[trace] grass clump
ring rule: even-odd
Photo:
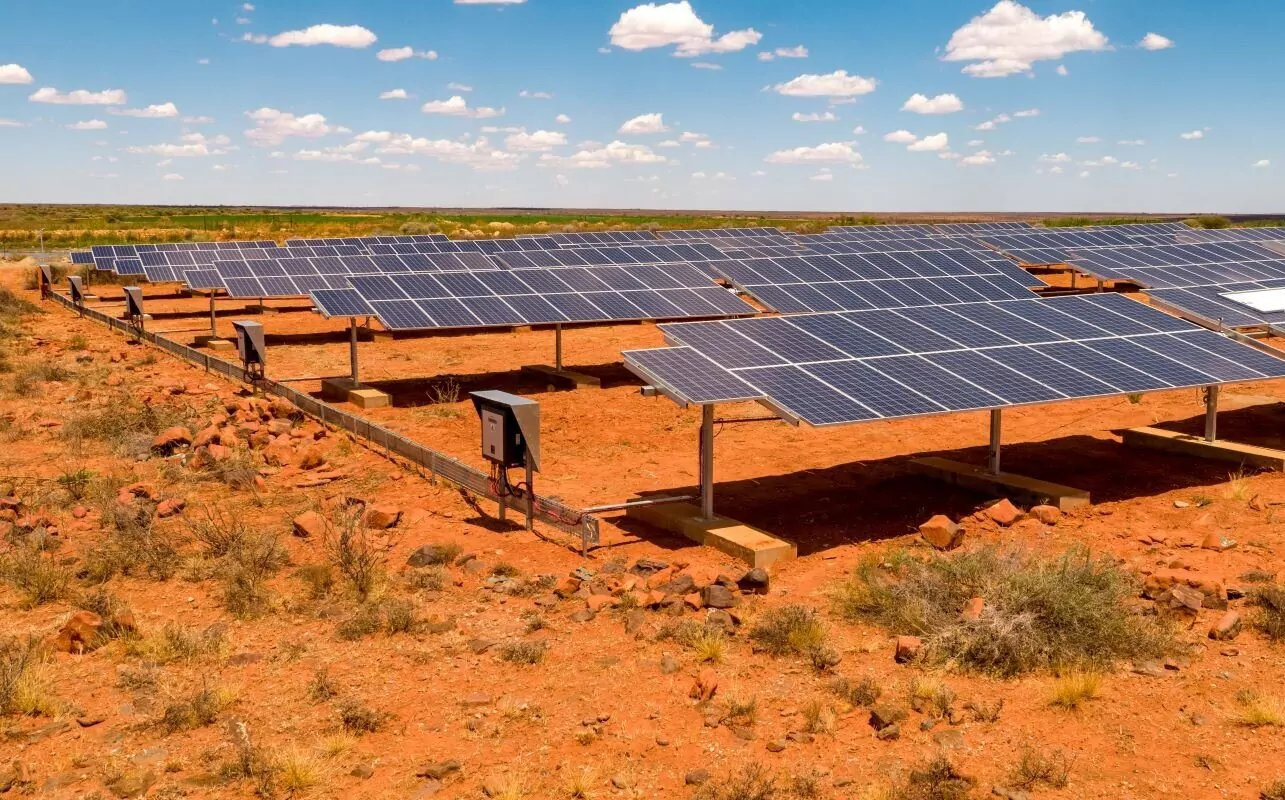
[[[340,693],[340,687],[329,675],[328,670],[319,667],[315,672],[307,687],[308,697],[312,702],[324,702],[334,698]]]
[[[507,643],[501,648],[501,657],[505,662],[526,665],[534,665],[542,663],[546,656],[548,649],[547,643],[543,641],[520,641]]]
[[[217,721],[219,716],[236,699],[230,692],[221,688],[204,686],[187,696],[175,699],[166,706],[160,724],[170,733],[196,729],[210,725]]]
[[[1256,613],[1253,621],[1253,625],[1274,641],[1280,641],[1285,640],[1285,586],[1276,585],[1256,589],[1251,595],[1251,602],[1256,608]]]
[[[1075,710],[1087,702],[1098,697],[1101,687],[1101,677],[1098,673],[1076,670],[1072,670],[1056,677],[1052,688],[1050,700],[1051,705],[1069,710]]]
[[[180,568],[183,558],[175,538],[155,527],[155,507],[150,503],[140,503],[130,506],[107,504],[102,517],[108,533],[101,542],[87,552],[79,576],[95,583],[104,583],[119,574],[130,576],[144,575],[158,581],[168,581]]]
[[[1277,697],[1262,694],[1256,690],[1246,689],[1237,693],[1236,700],[1239,710],[1233,719],[1237,724],[1247,727],[1285,727],[1285,704]]]
[[[838,676],[831,680],[828,686],[829,690],[855,707],[867,707],[873,705],[882,694],[882,688],[874,679],[868,676],[863,678],[859,681],[853,682],[846,677]]]
[[[1260,800],[1285,800],[1285,778],[1277,780],[1270,785],[1264,788],[1260,793]]]
[[[908,700],[910,706],[921,713],[926,713],[941,718],[948,717],[957,694],[951,688],[938,678],[934,676],[915,676],[911,679],[908,689]]]
[[[795,655],[810,656],[826,649],[826,631],[813,610],[802,605],[791,604],[767,610],[756,621],[749,634],[750,638],[761,649],[775,656]]]
[[[59,712],[59,704],[50,691],[51,679],[45,667],[46,651],[37,638],[20,639],[13,637],[0,642],[0,716],[53,716]]]
[[[1063,751],[1059,750],[1047,755],[1026,747],[1010,772],[1008,782],[1011,787],[1026,791],[1042,786],[1052,789],[1062,789],[1068,785],[1071,761]]]
[[[356,611],[339,625],[337,632],[341,639],[355,641],[382,631],[390,636],[405,633],[415,633],[421,629],[422,623],[414,605],[409,601],[397,598],[389,598],[377,604],[373,603],[359,606]]]
[[[707,783],[694,795],[694,800],[781,800],[785,795],[775,776],[760,764],[750,763],[721,781]]]
[[[357,508],[344,511],[331,520],[332,524],[326,526],[322,544],[328,560],[350,587],[360,602],[366,602],[382,578],[386,556],[393,543],[389,541],[379,542],[376,533],[366,524],[364,510]]]
[[[315,787],[322,781],[321,767],[315,757],[295,747],[291,747],[274,754],[271,760],[276,776],[276,785],[288,794],[296,794]]]
[[[54,555],[36,546],[27,545],[16,548],[0,561],[0,576],[21,595],[21,607],[33,608],[65,598],[69,593],[72,576],[69,570],[57,562]]]
[[[342,703],[339,707],[340,720],[344,730],[353,735],[376,732],[383,728],[389,718],[388,714],[370,708],[358,700],[352,699]]]
[[[140,640],[131,644],[131,654],[142,656],[160,665],[179,662],[189,662],[221,653],[225,645],[225,639],[220,628],[212,627],[202,630],[187,627],[173,622],[166,624],[160,633]]]
[[[932,760],[912,770],[903,782],[892,789],[889,795],[890,800],[963,800],[969,797],[976,782],[974,778],[961,774],[945,756],[938,756]]]
[[[958,665],[964,669],[1006,677],[1059,667],[1104,669],[1123,659],[1157,658],[1172,646],[1172,634],[1153,618],[1145,618],[1131,611],[1129,601],[1137,592],[1136,581],[1109,558],[1094,558],[1087,550],[1075,548],[1054,559],[986,548],[954,555],[917,557],[902,550],[884,561],[866,560],[834,594],[836,609],[847,619],[876,623],[898,634],[916,635],[924,639],[924,657],[929,663]],[[987,609],[978,620],[961,619],[959,611],[970,598],[983,596]]]

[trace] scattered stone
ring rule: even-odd
[[[906,719],[908,714],[905,708],[889,703],[878,703],[872,707],[870,711],[869,724],[878,731],[899,723]]]
[[[689,692],[689,697],[702,702],[712,700],[717,691],[719,682],[717,673],[711,668],[705,668],[698,675]]]
[[[460,762],[453,760],[448,760],[443,762],[431,763],[420,769],[416,774],[417,777],[425,777],[437,780],[441,780],[452,774],[458,772],[461,768]]]
[[[896,640],[895,662],[900,663],[907,663],[916,659],[919,655],[922,645],[922,641],[919,637],[911,636],[899,636]]]
[[[1029,515],[1045,525],[1056,525],[1060,520],[1062,516],[1062,511],[1055,506],[1044,504],[1033,506],[1029,511]]]
[[[192,435],[185,427],[175,426],[160,433],[152,441],[151,449],[155,452],[165,455],[169,455],[181,448],[192,446]]]
[[[1211,531],[1205,536],[1200,545],[1202,549],[1218,551],[1225,551],[1234,548],[1237,544],[1236,540],[1227,537],[1215,531]]]
[[[764,595],[769,593],[770,577],[768,571],[762,568],[753,568],[745,573],[737,582],[737,586],[743,593]]]
[[[1219,641],[1229,641],[1235,639],[1241,632],[1243,625],[1240,614],[1235,611],[1227,611],[1213,626],[1209,632],[1209,638]]]
[[[1171,611],[1192,616],[1198,614],[1204,604],[1204,595],[1199,591],[1188,586],[1175,584],[1157,600]]]
[[[958,547],[963,543],[965,534],[963,528],[944,515],[938,514],[919,526],[921,537],[933,547],[940,550],[952,550]]]
[[[299,461],[299,467],[304,470],[311,470],[318,469],[326,463],[325,458],[318,447],[310,447],[301,454]]]
[[[104,621],[99,615],[89,611],[82,610],[74,613],[64,625],[55,638],[55,646],[59,651],[77,654],[92,650],[101,645],[102,641],[101,631]]]
[[[630,783],[625,776],[618,774],[617,775],[613,775],[610,781],[613,787],[617,789],[622,790],[629,788]]]
[[[355,767],[349,774],[354,777],[357,777],[364,780],[369,779],[374,776],[374,768],[372,765],[363,763]]]
[[[985,509],[986,515],[994,522],[1002,527],[1010,527],[1024,517],[1023,513],[1008,499],[1004,498],[992,504]]]
[[[181,513],[186,508],[186,503],[184,499],[180,498],[168,498],[160,502],[157,506],[156,511],[157,517],[162,518],[167,518]]]
[[[731,731],[734,736],[744,741],[753,741],[756,737],[755,732],[749,726],[731,726]]]
[[[933,739],[936,744],[943,749],[958,749],[964,746],[963,734],[957,730],[948,728],[937,732],[933,735]]]
[[[618,598],[608,595],[595,595],[589,596],[586,600],[588,610],[596,613],[607,607],[619,605],[620,601]]]
[[[664,747],[669,746],[670,742],[668,738],[658,734],[655,738],[655,742],[657,746]]]
[[[130,798],[144,796],[155,782],[156,778],[155,774],[149,770],[133,769],[127,771],[108,784],[107,788],[119,798]]]
[[[876,731],[876,738],[882,741],[890,741],[899,739],[901,731],[899,724],[893,724]]]
[[[711,776],[708,770],[702,769],[697,769],[687,772],[684,779],[686,785],[693,786],[700,786],[708,782]]]
[[[767,743],[766,748],[769,752],[776,753],[780,753],[786,749],[786,745],[785,741],[778,739],[772,740]]]
[[[483,693],[474,693],[466,696],[462,699],[461,704],[466,708],[471,708],[492,705],[493,699],[490,695]]]
[[[239,667],[252,665],[262,662],[264,658],[263,654],[254,652],[242,652],[229,657],[227,662],[229,666]]]
[[[640,610],[635,609],[628,612],[625,616],[625,632],[629,635],[635,635],[641,630],[646,621],[646,613]]]
[[[574,575],[568,575],[560,580],[555,586],[553,590],[555,595],[562,599],[566,599],[576,594],[582,585],[582,580]]]
[[[1160,663],[1153,661],[1149,661],[1135,664],[1132,669],[1132,673],[1148,677],[1164,677],[1166,672]]]
[[[482,654],[494,647],[496,642],[486,639],[476,638],[471,640],[467,643],[467,647],[475,654]]]
[[[294,518],[292,525],[294,535],[301,538],[319,540],[324,539],[332,530],[332,526],[326,518],[316,511],[308,511]]]
[[[661,657],[659,668],[662,675],[670,675],[676,673],[680,670],[680,665],[671,655],[667,654]]]
[[[75,719],[78,725],[83,728],[90,728],[98,725],[105,721],[105,717],[99,716],[80,716]]]
[[[704,588],[701,593],[701,598],[703,605],[710,608],[725,609],[734,607],[737,603],[737,598],[729,589],[721,585],[714,584]]]
[[[587,608],[576,612],[570,616],[571,621],[579,623],[586,623],[593,620],[596,616],[595,612]]]
[[[426,544],[415,550],[408,558],[406,564],[414,568],[445,564],[451,559],[452,548],[438,544]]]
[[[1186,501],[1180,500],[1176,500],[1173,504],[1174,508],[1179,509],[1184,509],[1190,507],[1190,503]]]
[[[1009,800],[1029,800],[1029,795],[1024,790],[1012,789],[998,785],[992,788],[992,795]]]
[[[368,528],[376,530],[385,530],[397,526],[402,517],[402,512],[395,507],[387,505],[369,507],[365,513],[365,522]]]

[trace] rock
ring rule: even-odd
[[[938,514],[919,526],[919,531],[922,538],[935,548],[941,550],[952,550],[961,545],[964,539],[964,530],[947,516]]]
[[[276,440],[263,448],[262,453],[265,463],[271,466],[289,466],[295,458],[295,451],[288,441]]]
[[[1211,628],[1208,635],[1210,639],[1221,641],[1228,641],[1236,638],[1242,630],[1243,625],[1241,617],[1237,611],[1227,611]]]
[[[671,655],[667,654],[660,659],[659,667],[661,674],[666,675],[674,674],[680,670],[680,666],[677,661]]]
[[[610,781],[611,785],[618,790],[623,790],[629,788],[630,784],[629,780],[624,775],[618,774],[611,777]]]
[[[162,454],[168,455],[181,448],[192,446],[192,436],[186,428],[181,426],[175,426],[160,433],[153,440],[151,446],[152,451]]]
[[[1019,789],[1012,789],[999,785],[995,785],[991,791],[992,795],[1009,800],[1029,800],[1029,796],[1027,792]]]
[[[595,612],[587,608],[576,612],[569,617],[571,621],[579,623],[586,623],[593,620],[596,616]]]
[[[130,798],[144,796],[156,780],[155,774],[149,770],[135,769],[130,769],[108,784],[107,788],[119,798]]]
[[[441,780],[452,774],[458,772],[461,768],[460,762],[453,760],[448,760],[442,762],[430,763],[419,770],[416,774],[417,777],[425,777],[437,780]]]
[[[267,432],[274,436],[288,435],[293,427],[293,422],[288,419],[275,419],[268,423]]]
[[[485,572],[489,569],[488,565],[479,558],[474,557],[463,563],[462,569],[465,574],[473,575],[477,575]]]
[[[968,621],[974,621],[979,620],[984,610],[985,604],[984,599],[980,597],[972,597],[965,605],[961,613],[961,619]]]
[[[308,511],[296,517],[292,522],[292,528],[295,536],[307,539],[321,540],[333,533],[333,527],[327,519],[316,511]]]
[[[686,595],[694,592],[697,588],[695,579],[691,574],[684,573],[675,576],[673,579],[655,588],[667,595]]]
[[[625,616],[625,623],[624,627],[627,635],[634,635],[638,633],[646,623],[646,613],[638,609],[635,609],[628,612]]]
[[[933,736],[933,740],[941,749],[958,749],[964,747],[964,740],[963,735],[960,731],[948,728],[937,732]]]
[[[1203,539],[1200,545],[1202,549],[1217,551],[1221,552],[1236,547],[1237,543],[1234,539],[1227,537],[1216,531],[1210,531]]]
[[[901,729],[899,724],[893,724],[876,731],[876,738],[882,741],[889,741],[896,740],[900,738]]]
[[[1002,527],[1009,527],[1024,517],[1023,513],[1006,498],[992,504],[985,509],[986,516]]]
[[[105,721],[105,717],[98,715],[91,716],[80,716],[76,717],[76,723],[82,728],[87,728],[94,727]]]
[[[586,600],[588,610],[597,613],[601,611],[606,607],[619,605],[620,599],[609,595],[595,595],[589,596]]]
[[[394,506],[386,505],[369,507],[365,513],[365,522],[368,528],[375,530],[385,530],[395,527],[401,520],[402,512]]]
[[[1190,507],[1190,503],[1186,501],[1181,500],[1177,500],[1173,502],[1174,508],[1179,509],[1184,509]]]
[[[706,624],[710,626],[717,626],[722,628],[729,633],[733,632],[736,625],[736,622],[732,615],[726,611],[721,609],[709,609],[706,613]]]
[[[311,470],[319,468],[325,464],[326,460],[319,448],[314,446],[305,450],[300,457],[298,466],[304,470]]]
[[[1055,506],[1043,504],[1032,507],[1029,512],[1030,516],[1036,519],[1040,522],[1046,525],[1056,525],[1060,520],[1062,516],[1062,511]]]
[[[701,598],[704,606],[712,608],[723,609],[734,607],[737,603],[737,599],[733,593],[725,587],[720,585],[711,585],[704,588],[701,593]]]
[[[711,668],[705,668],[698,675],[689,692],[689,697],[702,702],[712,700],[718,690],[718,674]]]
[[[55,638],[55,647],[62,652],[75,653],[83,653],[96,648],[102,643],[101,631],[103,626],[103,620],[99,615],[89,611],[83,610],[74,613],[64,625]]]
[[[372,765],[363,763],[355,767],[349,774],[353,777],[357,777],[364,780],[369,779],[374,776],[374,768]]]
[[[1168,610],[1182,614],[1193,616],[1199,613],[1203,606],[1204,596],[1200,591],[1184,585],[1174,585],[1158,599]]]
[[[746,572],[737,582],[737,586],[743,593],[764,595],[769,593],[770,575],[764,568],[753,568]]]
[[[473,708],[491,705],[494,699],[489,695],[484,693],[474,693],[466,696],[461,700],[461,705],[467,708]]]
[[[881,730],[904,721],[909,716],[905,708],[889,703],[878,703],[870,708],[869,724],[877,730]]]
[[[786,745],[785,741],[778,739],[767,742],[766,748],[769,752],[776,753],[782,752],[786,749]]]
[[[898,663],[907,663],[916,659],[919,655],[922,645],[922,641],[919,637],[911,636],[899,636],[896,640],[895,661]]]
[[[1148,677],[1165,677],[1166,671],[1160,663],[1153,661],[1149,661],[1136,664],[1132,667],[1132,673]]]
[[[554,587],[553,591],[559,598],[566,599],[576,594],[582,585],[582,580],[573,575],[569,575],[561,579]]]
[[[157,506],[156,511],[157,518],[165,518],[177,515],[185,509],[186,503],[184,499],[178,498],[169,498],[161,501]]]
[[[708,782],[711,776],[708,770],[702,769],[698,769],[687,772],[684,778],[685,784],[691,786],[700,786]]]
[[[437,544],[424,544],[411,553],[406,562],[408,566],[415,568],[447,564],[455,550],[452,546]]]

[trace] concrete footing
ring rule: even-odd
[[[980,493],[1011,499],[1023,505],[1047,504],[1055,506],[1064,511],[1090,505],[1092,500],[1088,491],[1020,475],[1002,472],[992,474],[985,468],[937,457],[929,457],[910,461],[911,472],[930,477]]]
[[[571,389],[590,388],[601,388],[601,379],[586,374],[564,369],[560,370],[546,365],[526,365],[520,368],[525,373],[536,375],[547,380],[553,385]]]
[[[205,335],[196,337],[195,344],[198,347],[205,347],[211,350],[218,351],[229,351],[237,349],[235,343],[229,340],[218,337]]]
[[[684,536],[704,546],[711,547],[741,560],[753,567],[767,568],[776,563],[797,558],[797,549],[794,544],[732,519],[717,515],[711,520],[701,519],[699,507],[690,503],[669,504],[628,508],[625,515],[663,530]]]
[[[1228,462],[1276,471],[1285,471],[1285,451],[1232,442],[1215,440],[1211,442],[1199,437],[1157,428],[1144,427],[1124,430],[1123,441],[1126,446],[1141,447],[1172,453]]]
[[[373,388],[356,386],[350,378],[330,378],[322,381],[321,392],[323,399],[332,402],[349,402],[363,409],[388,407],[392,405],[391,396],[386,393]]]

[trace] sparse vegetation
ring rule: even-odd
[[[222,688],[207,686],[203,686],[187,696],[177,698],[167,704],[160,722],[169,734],[207,726],[217,721],[220,715],[235,699],[231,693]]]
[[[874,704],[882,694],[882,689],[874,679],[868,676],[855,683],[844,677],[837,677],[831,680],[828,687],[832,692],[855,707],[866,707]]]
[[[221,627],[212,627],[201,630],[191,628],[175,623],[167,623],[159,633],[129,643],[130,652],[135,655],[143,656],[160,665],[172,663],[193,661],[209,656],[217,655],[222,652],[225,642]]]
[[[1252,604],[1257,608],[1253,621],[1256,627],[1272,640],[1279,642],[1285,640],[1285,586],[1273,585],[1255,589],[1250,596]]]
[[[325,668],[318,668],[308,685],[307,694],[309,699],[314,702],[325,702],[337,696],[340,690],[338,684],[333,681]]]
[[[969,797],[976,782],[973,778],[961,774],[945,756],[938,756],[927,763],[911,770],[904,781],[892,789],[889,795],[890,800],[963,800]]]
[[[348,732],[355,735],[376,732],[382,728],[387,721],[388,715],[370,708],[360,701],[355,699],[350,699],[341,703],[338,709],[342,726]]]
[[[505,643],[501,649],[501,657],[505,662],[527,665],[533,665],[542,663],[547,653],[548,647],[547,642],[535,640],[536,641],[521,641]]]
[[[335,515],[326,529],[323,545],[329,561],[345,580],[360,602],[366,602],[382,577],[387,552],[391,546],[391,542],[379,542],[376,533],[367,526],[363,508],[347,509]]]
[[[1058,667],[1107,668],[1120,659],[1157,657],[1171,646],[1171,634],[1155,620],[1132,612],[1128,602],[1137,592],[1136,581],[1109,558],[1094,558],[1087,550],[1075,549],[1055,558],[1042,558],[1019,552],[1002,553],[989,547],[956,555],[919,557],[902,551],[880,560],[866,559],[834,595],[837,609],[845,618],[877,623],[899,634],[911,634],[924,638],[924,659],[929,663],[953,662],[967,669],[1009,677],[1041,669]],[[988,612],[977,620],[962,620],[959,611],[971,597],[984,597]]]
[[[813,610],[801,605],[789,604],[766,610],[756,621],[749,635],[758,647],[775,656],[794,655],[812,656],[826,648],[826,631]]]
[[[1064,751],[1058,750],[1047,755],[1031,748],[1025,748],[1018,761],[1010,771],[1009,782],[1010,787],[1028,791],[1042,786],[1052,789],[1061,789],[1068,786],[1071,761]]]
[[[1054,706],[1070,710],[1078,709],[1085,703],[1098,697],[1101,686],[1101,677],[1098,673],[1078,670],[1071,670],[1055,678],[1051,693],[1050,703]]]
[[[754,763],[749,763],[722,781],[706,783],[697,793],[694,800],[779,800],[780,794],[777,778],[761,765]]]
[[[0,576],[20,593],[22,607],[32,608],[64,598],[69,594],[72,576],[69,570],[58,562],[53,554],[38,546],[26,544],[15,548],[0,559]]]
[[[1285,777],[1275,781],[1260,792],[1260,800],[1285,800]]]
[[[1247,727],[1285,727],[1285,704],[1277,697],[1260,693],[1256,690],[1246,689],[1237,693],[1236,700],[1239,709],[1233,718],[1237,724]]]
[[[50,690],[50,677],[45,666],[46,650],[36,637],[21,639],[14,637],[0,641],[0,716],[54,716],[60,707]]]

